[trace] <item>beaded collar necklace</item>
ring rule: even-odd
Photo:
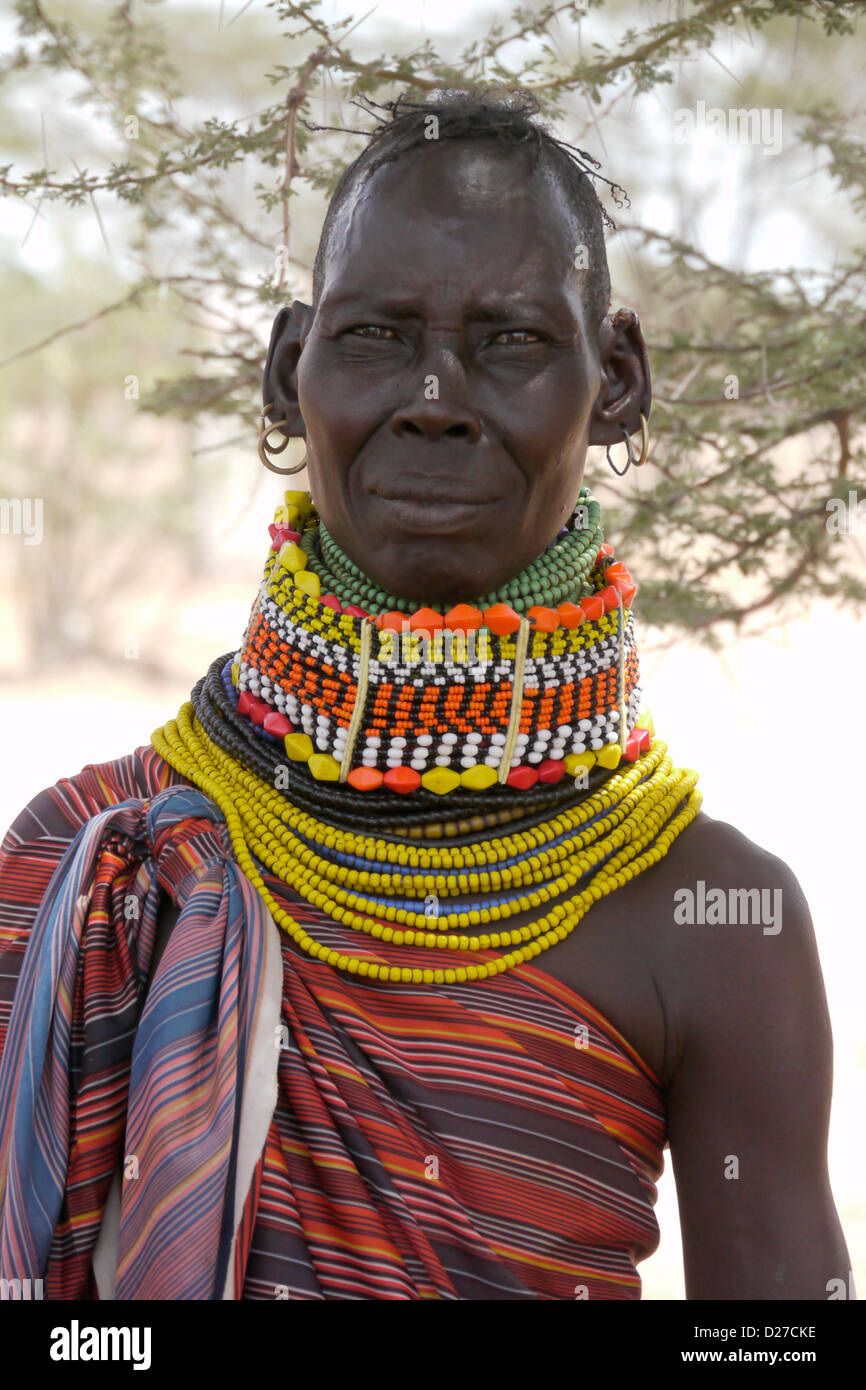
[[[649,733],[639,727],[638,665],[630,608],[636,586],[602,537],[599,503],[584,488],[568,525],[542,556],[499,590],[445,612],[397,598],[375,587],[341,552],[315,514],[308,495],[291,492],[271,528],[272,544],[256,604],[232,669],[241,714],[283,743],[289,759],[305,762],[315,780],[344,782],[364,792],[380,788],[404,794],[423,789],[440,795],[461,789],[483,790],[498,784],[521,791],[586,771],[598,761],[608,769],[648,748]]]
[[[569,523],[541,556],[501,589],[443,612],[380,591],[340,550],[316,514],[308,494],[290,491],[275,516],[264,574],[239,651],[216,661],[173,721],[153,733],[152,744],[170,764],[213,797],[223,811],[238,861],[278,921],[302,949],[339,969],[377,978],[430,983],[483,979],[526,961],[568,934],[593,902],[660,858],[701,806],[695,773],[674,768],[646,713],[640,716],[639,674],[631,610],[636,585],[602,536],[599,504],[584,488]],[[411,949],[402,965],[317,942],[270,892],[261,875],[264,868],[352,933]],[[486,927],[530,910],[533,922],[499,932]],[[419,963],[419,947],[438,950],[436,969]],[[508,833],[484,839],[483,831],[505,826]]]

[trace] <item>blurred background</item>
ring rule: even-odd
[[[0,345],[0,834],[35,792],[86,765],[128,754],[175,712],[214,656],[237,648],[257,589],[282,481],[264,471],[255,452],[261,376],[271,320],[280,304],[305,296],[327,196],[340,169],[359,152],[372,119],[350,99],[496,79],[535,87],[558,134],[591,154],[630,201],[598,191],[617,226],[607,237],[614,301],[637,309],[649,344],[655,388],[650,467],[617,480],[594,450],[586,478],[604,505],[606,533],[629,560],[641,586],[637,606],[645,699],[677,763],[700,770],[705,808],[791,864],[812,907],[835,1035],[835,1088],[830,1147],[831,1176],[856,1278],[866,1273],[866,1214],[862,1170],[866,1030],[862,1006],[865,741],[863,726],[866,505],[863,265],[864,28],[853,5],[676,3],[528,4],[510,17],[483,4],[389,0],[353,12],[343,3],[65,3],[22,0],[0,17],[0,271],[4,309]],[[660,1250],[641,1267],[646,1299],[684,1298],[675,1190],[669,1168],[659,1187]],[[760,113],[748,129],[736,111]],[[300,459],[294,443],[277,462]]]

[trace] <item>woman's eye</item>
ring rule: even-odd
[[[497,345],[510,340],[518,345],[543,341],[540,335],[530,330],[506,330],[494,337],[491,341],[491,345]]]
[[[348,330],[351,334],[376,339],[384,339],[396,337],[394,330],[377,325],[359,325]]]

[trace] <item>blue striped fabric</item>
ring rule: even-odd
[[[147,802],[128,800],[93,817],[81,828],[58,865],[36,915],[16,992],[0,1072],[0,1277],[41,1279],[52,1262],[62,1273],[51,1297],[73,1296],[89,1266],[112,1176],[123,1165],[117,1294],[119,1298],[205,1299],[222,1297],[231,1254],[240,1104],[250,1030],[262,977],[267,911],[236,862],[219,808],[194,787],[169,787]],[[159,886],[170,886],[182,911],[148,991]]]

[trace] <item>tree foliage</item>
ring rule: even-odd
[[[137,408],[189,422],[217,416],[254,431],[267,321],[306,282],[310,261],[309,235],[300,228],[316,220],[343,167],[361,148],[358,137],[315,126],[361,129],[373,119],[350,103],[479,82],[529,88],[564,139],[574,140],[583,107],[601,139],[606,111],[625,98],[638,116],[731,30],[770,56],[780,37],[826,48],[857,44],[857,4],[786,0],[696,0],[625,7],[592,0],[523,5],[467,30],[455,44],[382,42],[363,15],[329,22],[319,1],[269,3],[274,40],[261,58],[272,99],[252,116],[228,119],[190,100],[159,7],[123,0],[77,23],[72,7],[17,0],[18,38],[0,73],[3,79],[56,72],[76,77],[73,102],[98,116],[104,136],[103,164],[61,179],[51,167],[0,166],[0,193],[35,208],[59,200],[71,207],[126,205],[133,220],[129,238],[143,268],[122,295],[99,312],[140,312],[165,286],[200,332],[191,351],[195,365],[156,382]],[[775,621],[816,593],[861,605],[866,597],[860,555],[829,521],[831,499],[843,499],[853,530],[866,476],[858,430],[866,403],[866,351],[863,244],[843,247],[830,271],[781,264],[769,272],[714,262],[695,239],[650,227],[634,202],[614,213],[619,227],[610,244],[629,236],[632,288],[648,338],[654,381],[651,463],[611,493],[608,528],[643,580],[638,604],[643,620],[715,642],[725,626],[763,612]],[[838,193],[840,221],[864,213],[866,166],[862,113],[829,90],[816,98],[785,83],[784,121],[798,147],[812,150]],[[166,230],[187,228],[183,265],[174,274],[158,264]],[[766,109],[773,84],[741,94],[736,105]],[[609,492],[613,479],[602,468],[598,485]],[[341,119],[322,121],[323,100]]]

